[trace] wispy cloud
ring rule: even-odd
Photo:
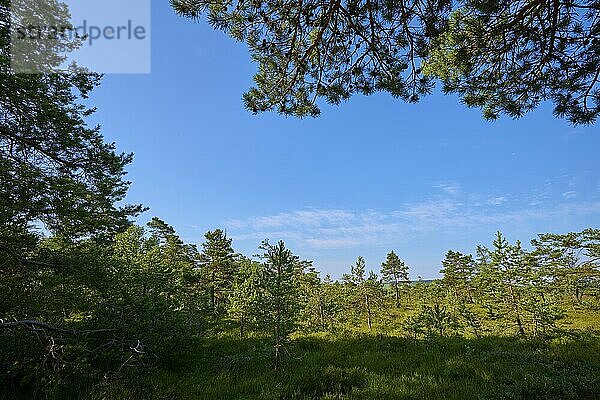
[[[441,190],[445,193],[449,195],[454,196],[460,193],[461,191],[461,186],[459,183],[452,181],[448,182],[444,182],[436,185],[434,187]]]
[[[573,199],[577,197],[577,192],[575,191],[567,191],[563,193],[562,192],[562,196],[566,199]]]
[[[233,220],[225,224],[235,239],[260,241],[265,238],[291,240],[298,246],[309,249],[349,249],[362,245],[385,245],[392,241],[396,242],[408,240],[420,235],[435,232],[439,230],[467,230],[486,225],[497,227],[502,224],[518,224],[535,221],[569,217],[576,217],[600,214],[600,201],[584,202],[571,202],[542,208],[531,206],[510,211],[499,211],[496,206],[507,201],[504,197],[491,198],[489,204],[476,203],[471,204],[452,199],[431,199],[415,204],[405,204],[391,211],[327,209],[312,209],[283,212],[275,215]]]
[[[273,215],[256,217],[245,220],[231,220],[228,225],[232,228],[237,228],[270,229],[274,229],[298,225],[309,227],[321,226],[329,224],[333,224],[337,225],[352,218],[353,214],[344,210],[298,210],[296,211],[281,213]]]
[[[492,205],[497,206],[501,205],[507,202],[508,201],[508,197],[506,196],[497,196],[495,197],[491,197],[488,199],[488,203]]]

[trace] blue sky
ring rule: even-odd
[[[498,229],[512,239],[527,242],[539,232],[564,232],[600,226],[600,127],[575,127],[554,118],[548,105],[519,120],[482,121],[479,110],[465,109],[455,96],[432,95],[416,105],[402,103],[385,94],[354,98],[338,107],[323,106],[321,118],[300,120],[269,114],[254,116],[243,109],[241,94],[249,88],[255,69],[243,44],[233,42],[222,33],[213,31],[206,22],[195,23],[175,16],[167,2],[154,1],[153,8],[151,75],[109,75],[91,97],[98,110],[92,121],[101,123],[106,139],[117,142],[119,150],[136,153],[127,178],[133,181],[127,201],[151,207],[139,220],[141,224],[156,215],[173,225],[187,242],[201,243],[205,231],[219,227],[227,229],[236,250],[252,256],[263,238],[284,239],[290,248],[304,258],[313,259],[320,270],[339,278],[360,254],[365,257],[368,267],[377,271],[387,252],[393,249],[411,266],[411,276],[436,277],[440,262],[448,248],[471,253],[477,244],[489,244]]]

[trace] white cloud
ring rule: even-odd
[[[441,190],[445,193],[453,196],[459,194],[461,190],[461,187],[459,183],[452,181],[450,182],[446,182],[433,186],[436,188]]]
[[[562,196],[566,199],[573,199],[577,197],[577,192],[575,191],[569,191],[562,193]]]
[[[232,220],[227,224],[233,228],[244,228],[249,227],[257,229],[289,227],[290,226],[298,225],[310,227],[311,226],[320,226],[324,224],[338,224],[351,218],[352,214],[347,211],[341,210],[299,210],[297,211],[283,213],[267,216],[254,217],[247,220]]]
[[[569,203],[542,208],[538,206],[502,212],[492,207],[480,204],[466,204],[457,200],[427,200],[416,204],[406,204],[393,211],[323,209],[301,210],[279,213],[274,215],[229,221],[226,225],[231,235],[237,240],[251,240],[257,242],[266,238],[277,240],[281,239],[293,241],[297,246],[309,249],[349,249],[364,245],[379,246],[394,242],[403,242],[411,240],[420,235],[438,231],[467,230],[486,225],[497,227],[502,224],[517,224],[546,219],[550,220],[565,217],[583,216],[600,214],[600,201]],[[504,200],[494,198],[500,205]]]
[[[508,200],[509,199],[505,196],[499,196],[497,197],[492,197],[488,199],[488,203],[492,205],[497,206],[501,205],[507,202]]]

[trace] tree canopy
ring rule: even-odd
[[[518,118],[547,100],[554,104],[554,114],[576,124],[593,124],[600,111],[600,35],[599,0],[566,1],[562,0],[464,0],[453,2],[446,0],[295,0],[291,1],[231,0],[171,0],[173,7],[179,14],[197,20],[205,13],[210,24],[248,45],[252,59],[259,64],[254,86],[244,96],[245,106],[252,112],[274,111],[299,117],[320,115],[319,99],[336,105],[356,94],[388,93],[407,102],[415,102],[433,91],[436,80],[441,82],[444,92],[457,93],[467,106],[481,108],[486,119],[496,119],[502,114]]]
[[[33,224],[43,224],[49,231],[74,237],[100,233],[113,233],[127,225],[129,216],[137,214],[143,209],[139,206],[117,205],[124,198],[130,182],[124,180],[125,166],[131,162],[133,155],[117,153],[115,144],[105,142],[98,127],[89,127],[85,120],[96,110],[85,103],[90,93],[99,83],[101,76],[75,66],[60,74],[16,74],[11,67],[10,46],[9,0],[0,0],[0,218],[4,229],[10,229],[13,237],[17,231],[25,232]],[[54,1],[48,3],[46,12],[55,14],[56,20],[68,22],[68,16],[60,5]],[[38,60],[46,65],[38,65],[43,70],[51,70],[63,61],[58,57],[46,57]],[[71,46],[70,39],[59,37],[58,45]],[[0,246],[7,247],[8,239],[0,237]]]

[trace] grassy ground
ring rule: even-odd
[[[38,392],[37,398],[102,400],[175,399],[261,399],[454,399],[458,400],[481,399],[600,399],[600,314],[597,310],[578,308],[570,310],[560,324],[563,334],[549,340],[527,340],[509,336],[491,336],[478,339],[458,337],[417,340],[399,337],[399,327],[376,325],[376,330],[388,332],[388,336],[366,334],[358,324],[352,334],[334,336],[325,334],[296,335],[288,346],[283,370],[276,373],[272,368],[272,350],[268,340],[259,338],[238,339],[235,335],[194,339],[168,359],[161,358],[161,368],[120,371],[118,379],[111,378],[92,388],[82,379],[62,385],[52,393],[43,393],[34,388],[21,398],[31,398]],[[0,400],[13,399],[14,395],[6,394],[0,387]]]
[[[384,337],[336,338],[325,336],[307,336],[296,339],[289,349],[285,371],[274,373],[270,366],[270,352],[266,342],[256,339],[237,340],[232,338],[211,339],[200,341],[194,351],[187,352],[167,369],[158,370],[149,375],[96,388],[90,399],[367,399],[600,399],[600,338],[589,336],[585,339],[573,338],[550,342],[523,341],[512,338],[494,338],[474,339],[452,338],[418,341],[408,339]]]
[[[572,330],[596,330],[600,329],[600,309],[591,309],[579,307],[567,310],[564,318],[558,321],[558,326],[563,329]]]

